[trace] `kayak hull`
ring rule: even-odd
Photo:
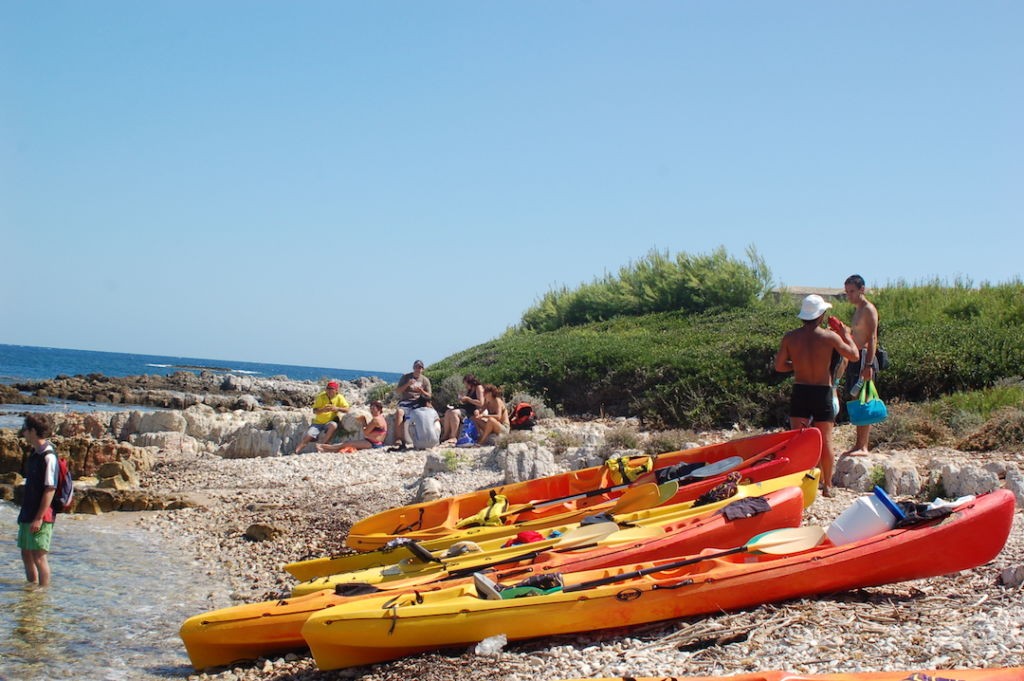
[[[705,549],[703,561],[574,592],[562,592],[510,600],[480,599],[471,583],[426,593],[376,596],[319,611],[308,618],[301,631],[321,669],[328,670],[372,663],[443,647],[465,646],[500,633],[512,640],[588,631],[612,625],[624,626],[721,611],[730,611],[769,602],[952,573],[988,562],[1000,552],[1010,531],[1015,501],[1011,492],[999,490],[959,507],[949,518],[886,532],[845,546],[826,545],[791,556],[736,554],[726,557],[709,557],[717,550]],[[658,562],[563,574],[567,586],[656,566]]]

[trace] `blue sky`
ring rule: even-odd
[[[999,282],[1022,276],[1024,5],[1018,2],[427,2],[113,1],[31,3],[0,0],[0,229],[6,246],[0,312],[3,343],[397,371],[421,356],[427,363],[500,334],[551,286],[579,284],[637,259],[653,248],[702,254],[722,245],[737,258],[754,245],[782,284],[837,287],[853,271],[875,284],[939,278]]]

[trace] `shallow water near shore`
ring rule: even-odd
[[[206,596],[212,591],[224,591],[179,549],[159,546],[157,537],[109,516],[68,516],[59,518],[54,533],[54,550],[51,555],[52,584],[47,590],[27,586],[17,543],[17,507],[0,501],[0,674],[4,681],[38,681],[76,679],[131,681],[184,678],[193,671],[176,631],[188,616],[214,608]]]

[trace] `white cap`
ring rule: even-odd
[[[808,321],[817,319],[826,311],[832,307],[832,304],[827,302],[819,295],[812,294],[805,297],[802,302],[800,311],[797,316],[801,319]]]

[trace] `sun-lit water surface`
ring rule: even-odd
[[[192,670],[177,631],[185,618],[217,606],[206,599],[208,594],[221,588],[179,548],[161,546],[158,536],[137,528],[126,528],[105,516],[66,516],[58,519],[51,558],[53,582],[49,589],[36,589],[26,585],[16,538],[17,507],[0,501],[0,677],[5,681],[38,681],[80,679],[123,681],[185,678]]]

